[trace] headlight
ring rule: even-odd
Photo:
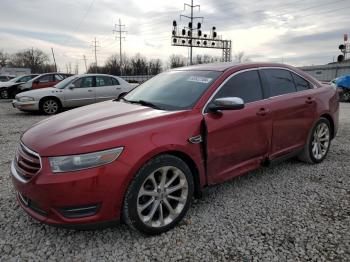
[[[34,100],[34,98],[33,97],[29,97],[23,96],[25,97],[20,97],[19,96],[18,101],[23,102],[35,101]]]
[[[112,162],[117,159],[122,152],[124,147],[120,147],[116,148],[97,152],[85,154],[55,157],[49,157],[50,165],[53,173],[58,173],[74,171],[91,168],[107,164]]]

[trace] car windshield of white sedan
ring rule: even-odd
[[[65,79],[60,82],[54,86],[55,88],[62,89],[64,88],[70,83],[78,77],[79,76],[74,75],[76,76],[72,76]]]
[[[171,71],[162,73],[152,78],[139,86],[125,96],[122,100],[126,102],[152,106],[159,109],[166,110],[183,110],[192,108],[199,99],[212,83],[217,79],[221,72],[213,71],[175,71]]]

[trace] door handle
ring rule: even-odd
[[[88,92],[92,92],[91,88],[90,90],[89,88]]]
[[[308,97],[306,101],[304,101],[308,104],[311,104],[315,101],[312,97]]]
[[[121,87],[116,87],[116,89],[121,89]]]
[[[269,110],[264,108],[260,108],[258,112],[256,114],[259,116],[264,116],[268,114],[269,112]]]

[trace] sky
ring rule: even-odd
[[[79,71],[84,72],[84,54],[89,64],[94,62],[92,43],[96,36],[98,43],[97,61],[100,66],[110,55],[119,54],[119,42],[113,33],[114,25],[121,21],[127,32],[122,43],[123,52],[129,56],[139,53],[149,59],[161,58],[165,65],[171,54],[180,54],[188,58],[188,48],[171,46],[172,21],[176,19],[180,29],[189,22],[184,18],[180,19],[180,15],[189,15],[189,8],[184,9],[184,3],[190,4],[190,0],[47,0],[1,0],[0,9],[0,50],[11,53],[28,48],[39,48],[51,56],[51,47],[54,50],[58,67],[64,72],[68,63],[79,66]],[[195,8],[195,15],[204,17],[202,25],[203,33],[208,32],[214,25],[218,34],[224,39],[232,40],[232,55],[243,51],[249,60],[254,61],[282,62],[296,66],[331,63],[339,54],[338,45],[343,43],[343,33],[350,33],[350,0],[287,0],[283,1],[271,0],[260,1],[256,0],[193,0],[195,5],[200,5],[200,9]],[[193,48],[193,54],[221,56],[221,50]]]

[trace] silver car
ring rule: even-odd
[[[12,102],[13,106],[23,111],[40,111],[46,114],[56,114],[63,108],[72,108],[112,99],[119,98],[131,90],[134,87],[121,78],[115,76],[100,74],[85,74],[83,75],[76,75],[69,77],[52,87],[28,91],[18,94]]]

